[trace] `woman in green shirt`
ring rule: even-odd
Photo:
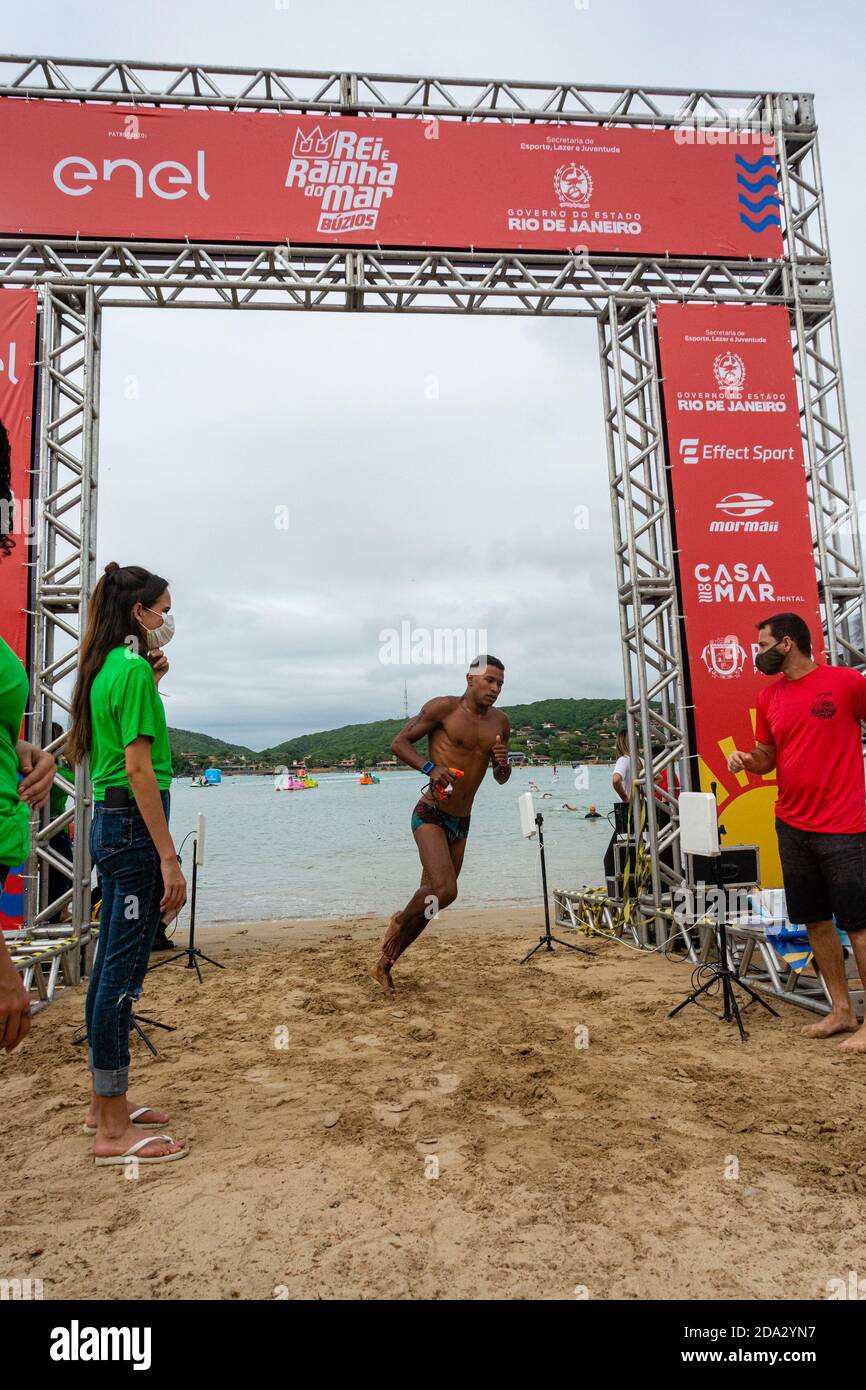
[[[121,567],[111,562],[91,594],[87,630],[82,644],[67,752],[73,766],[88,758],[94,801],[90,840],[91,857],[101,876],[102,899],[99,943],[86,999],[88,1063],[92,1076],[92,1095],[86,1125],[95,1135],[93,1150],[96,1164],[121,1164],[130,1156],[148,1164],[185,1157],[187,1146],[164,1135],[142,1139],[140,1131],[164,1126],[167,1116],[128,1101],[130,1014],[140,994],[160,916],[175,916],[186,900],[186,885],[168,826],[171,759],[166,721],[157,685],[169,666],[161,648],[175,630],[167,581],[138,566]]]
[[[44,805],[49,798],[55,772],[55,763],[52,755],[19,738],[28,692],[28,679],[22,663],[4,640],[0,637],[0,890],[10,868],[20,866],[28,858],[30,841],[29,826],[31,811]],[[20,976],[15,968],[0,931],[0,1047],[10,1053],[30,1031],[30,1001]]]

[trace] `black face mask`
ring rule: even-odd
[[[787,653],[782,653],[779,649],[779,642],[760,652],[755,656],[755,666],[762,673],[769,676],[775,675],[779,673],[786,659]]]

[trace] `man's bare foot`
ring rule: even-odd
[[[137,1117],[136,1124],[141,1126],[155,1124],[162,1126],[170,1123],[170,1116],[162,1110],[149,1108],[144,1113]],[[86,1115],[85,1124],[91,1127],[97,1126],[98,1121],[94,1110],[93,1099]],[[127,1100],[127,1110],[129,1114],[140,1108],[139,1103]]]
[[[862,1053],[866,1052],[866,1023],[863,1024],[853,1036],[845,1040],[838,1045],[838,1050],[847,1053]]]
[[[142,1136],[139,1130],[131,1125],[120,1134],[98,1132],[94,1140],[92,1152],[95,1157],[123,1156],[134,1145],[140,1142]],[[186,1147],[186,1140],[173,1140],[169,1142],[157,1136],[137,1150],[135,1156],[139,1158],[154,1158],[177,1152]]]
[[[825,1038],[844,1032],[853,1032],[857,1030],[858,1026],[856,1018],[852,1010],[834,1010],[819,1022],[805,1026],[801,1029],[802,1035],[808,1038]]]
[[[370,974],[390,998],[396,997],[397,992],[391,976],[391,963],[382,955],[375,965],[371,967]]]

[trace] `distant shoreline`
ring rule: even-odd
[[[575,764],[571,759],[555,763],[551,760],[546,762],[524,762],[511,764],[513,771],[530,769],[543,770],[548,768],[569,769],[580,766],[597,766],[606,767],[614,765],[615,758],[586,758]],[[306,772],[311,775],[339,774],[349,776],[361,776],[362,769],[337,766],[309,766],[299,763],[280,765],[284,767],[303,767]],[[276,775],[278,768],[224,768],[220,768],[223,778],[244,777],[270,777]],[[378,773],[419,775],[418,770],[404,766],[384,766],[374,763],[367,765],[367,770]],[[184,779],[201,774],[189,772],[173,772],[173,778]],[[214,760],[213,766],[219,760]]]

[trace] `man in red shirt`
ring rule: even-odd
[[[866,989],[866,787],[860,721],[866,719],[866,678],[851,668],[815,664],[811,655],[811,638],[807,624],[797,614],[781,613],[758,624],[759,651],[755,662],[762,674],[782,676],[758,694],[754,752],[733,751],[727,768],[760,776],[777,769],[776,825],[789,920],[807,927],[810,944],[831,997],[831,1011],[824,1019],[801,1030],[808,1037],[825,1037],[848,1031],[855,1035],[839,1044],[844,1052],[866,1052],[866,1024],[859,1028],[850,1000],[841,945],[834,923],[849,935],[861,979]]]

